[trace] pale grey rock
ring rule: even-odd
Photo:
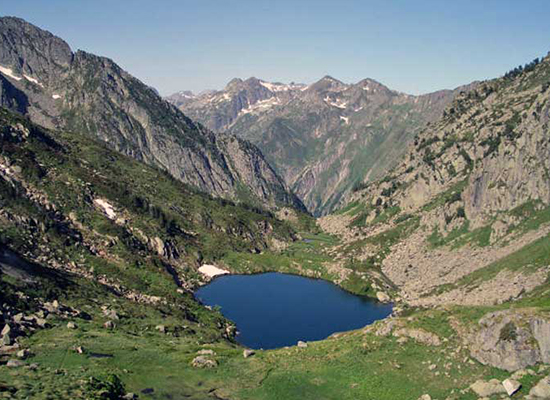
[[[9,368],[17,368],[22,367],[26,364],[23,361],[19,360],[9,360],[6,365]]]
[[[521,383],[516,380],[511,379],[507,379],[502,382],[503,386],[509,396],[511,396],[518,391],[521,387]]]
[[[376,293],[376,298],[377,296],[378,301],[385,303],[389,302],[392,299],[384,292],[379,291],[379,292]]]
[[[531,322],[531,329],[533,336],[538,343],[541,359],[542,362],[547,364],[550,363],[550,321],[539,318],[534,318]]]
[[[550,399],[550,375],[540,380],[536,385],[532,387],[529,393],[529,395],[537,399]]]
[[[204,356],[196,356],[192,361],[191,365],[196,368],[212,368],[217,367],[218,364],[217,361],[210,359]]]
[[[243,350],[243,356],[244,358],[248,358],[255,354],[255,351],[250,349],[247,349]]]
[[[475,392],[478,396],[483,397],[488,397],[492,396],[496,394],[506,393],[505,389],[501,382],[496,379],[492,379],[489,381],[479,380],[474,383],[470,385],[470,389]]]
[[[430,346],[440,346],[441,342],[440,338],[436,334],[417,328],[402,328],[393,332],[393,336],[398,337],[407,337],[413,339],[418,342]]]
[[[111,330],[115,328],[115,326],[116,326],[114,322],[110,320],[107,321],[103,324],[104,328]]]
[[[22,349],[17,352],[16,355],[19,359],[24,359],[28,358],[31,354],[31,352],[27,349]]]
[[[5,336],[5,335],[9,335],[11,331],[11,328],[9,324],[5,324],[1,332],[0,331],[0,335]]]
[[[308,344],[306,342],[302,341],[298,341],[297,343],[297,347],[300,348],[307,348],[308,346]]]
[[[389,336],[396,325],[395,321],[390,319],[391,320],[386,320],[382,321],[377,324],[377,328],[374,335],[386,337]]]
[[[198,353],[196,354],[201,355],[211,355],[213,356],[217,354],[211,349],[203,349],[196,352]]]
[[[486,314],[479,322],[479,328],[469,341],[469,346],[472,356],[483,364],[490,365],[510,371],[514,371],[528,367],[542,361],[541,350],[547,349],[544,334],[547,325],[543,320],[509,310],[505,310]],[[512,337],[507,337],[502,331],[509,329],[513,328]],[[537,339],[542,339],[542,347]],[[535,334],[531,329],[536,330],[537,336]]]

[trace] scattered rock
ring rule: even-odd
[[[307,343],[302,341],[298,341],[297,343],[297,347],[300,348],[307,348],[308,346],[308,344]]]
[[[511,379],[507,379],[502,382],[503,386],[509,396],[511,396],[518,391],[521,387],[521,383],[515,380]]]
[[[437,367],[437,365],[436,364],[432,364],[427,368],[431,371],[432,371],[436,369]]]
[[[75,348],[75,351],[79,354],[84,354],[85,351],[83,347],[81,346],[79,346]]]
[[[204,356],[197,356],[192,360],[191,365],[196,368],[212,368],[217,367],[218,364],[217,361],[210,359]]]
[[[17,352],[16,355],[19,359],[25,359],[29,357],[31,353],[30,352],[28,349],[24,349]]]
[[[198,350],[197,353],[199,355],[211,355],[213,356],[217,354],[213,351],[214,350],[209,349]]]
[[[109,320],[110,321],[107,321],[103,324],[104,328],[111,330],[115,328],[115,325],[113,321]]]
[[[541,358],[542,363],[550,363],[550,321],[544,320],[540,318],[536,318],[531,321],[530,325],[533,337],[537,340]]]
[[[9,335],[11,331],[11,328],[9,324],[5,324],[5,325],[0,333],[3,336]]]
[[[550,375],[542,379],[530,390],[529,395],[535,397],[535,398],[546,399],[550,399]]]
[[[243,357],[246,358],[247,358],[255,354],[255,351],[250,349],[245,349],[243,352]]]
[[[120,319],[116,311],[107,309],[104,309],[103,312],[104,315],[111,320],[118,320]]]
[[[38,369],[39,365],[37,363],[33,363],[29,365],[28,368],[32,371],[34,371]]]
[[[166,327],[163,325],[158,325],[154,328],[161,333],[166,333]]]
[[[384,292],[379,291],[379,292],[376,293],[376,296],[379,301],[385,303],[390,302],[391,298]]]
[[[421,396],[417,399],[420,400],[431,400],[431,396],[429,394],[425,394]]]
[[[408,337],[418,342],[431,346],[440,346],[441,342],[440,338],[436,335],[430,332],[425,331],[421,329],[415,329],[403,328],[394,332],[392,336],[399,337]]]
[[[16,368],[24,366],[25,364],[23,361],[19,360],[9,360],[6,365],[9,368]]]
[[[12,341],[9,334],[7,334],[2,336],[2,339],[0,344],[3,346],[10,346],[12,343]]]
[[[38,317],[36,317],[35,320],[36,324],[40,327],[42,328],[46,328],[47,327],[47,323],[46,319]]]
[[[77,327],[77,325],[73,322],[72,321],[67,323],[67,328],[70,329],[76,329]]]
[[[378,327],[376,331],[375,330],[375,335],[385,337],[390,335],[392,331],[395,326],[395,321],[391,320],[385,320],[378,324]]]
[[[133,393],[129,393],[125,394],[122,398],[124,400],[135,400],[139,397]]]
[[[492,379],[487,382],[480,379],[470,386],[470,389],[475,392],[478,396],[483,397],[489,397],[496,394],[507,393],[501,382],[496,379]]]
[[[408,342],[408,338],[406,337],[400,337],[397,339],[397,343],[402,344],[404,344]]]

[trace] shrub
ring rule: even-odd
[[[517,338],[516,326],[513,322],[509,322],[501,329],[499,339],[502,341],[515,341]]]

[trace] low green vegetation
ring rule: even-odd
[[[422,211],[428,212],[447,204],[451,204],[461,199],[461,195],[463,190],[467,187],[468,183],[468,177],[458,182],[453,185],[445,191],[436,196],[432,201],[425,205],[422,209]]]
[[[221,261],[233,271],[240,273],[257,273],[271,271],[283,272],[315,277],[330,280],[334,280],[335,276],[328,272],[327,265],[334,261],[332,256],[328,255],[326,251],[331,248],[337,243],[337,239],[333,236],[322,233],[315,234],[302,232],[300,240],[294,242],[280,251],[267,251],[257,254],[240,252],[229,252]]]
[[[431,248],[436,248],[444,246],[449,246],[452,250],[468,245],[479,247],[485,247],[489,245],[492,230],[491,225],[489,225],[475,229],[471,231],[469,229],[469,221],[465,219],[462,224],[452,230],[445,236],[442,235],[436,227],[427,238],[427,240]]]

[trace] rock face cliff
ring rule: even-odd
[[[365,183],[347,198],[347,206],[338,213],[321,221],[326,230],[342,235],[347,243],[353,243],[355,260],[380,268],[400,290],[406,300],[415,305],[431,305],[445,303],[468,305],[495,304],[517,298],[543,284],[549,273],[548,254],[550,223],[550,144],[549,140],[550,96],[550,56],[540,61],[536,60],[499,78],[478,84],[476,88],[460,95],[446,109],[442,119],[430,125],[414,138],[401,162],[383,178],[373,183]]]
[[[240,139],[228,135],[216,134],[185,116],[177,108],[160,98],[155,91],[123,70],[111,60],[81,51],[73,52],[63,40],[18,18],[5,17],[0,19],[0,105],[27,115],[35,122],[46,127],[86,133],[102,140],[118,151],[167,170],[176,178],[215,196],[251,202],[269,207],[286,206],[303,209],[302,203],[287,188],[256,147]]]
[[[382,206],[399,206],[405,213],[417,212],[435,196],[452,186],[457,185],[451,204],[456,204],[461,209],[459,218],[467,219],[476,228],[493,221],[499,213],[509,211],[528,202],[534,202],[546,205],[550,203],[550,146],[548,141],[550,66],[550,56],[542,60],[531,63],[521,73],[481,83],[476,89],[459,96],[445,112],[443,118],[416,136],[404,160],[382,182],[356,194],[352,199],[372,197]]]
[[[440,117],[444,108],[463,88],[452,91],[447,90],[420,96],[412,96],[396,92],[371,79],[366,79],[354,84],[345,84],[328,75],[312,85],[271,83],[255,78],[232,80],[224,90],[193,96],[179,92],[167,98],[192,118],[217,131],[227,131],[255,143],[263,152],[268,160],[300,197],[313,213],[322,214],[329,212],[352,187],[361,181],[379,178],[402,154],[412,137],[427,123]]]

